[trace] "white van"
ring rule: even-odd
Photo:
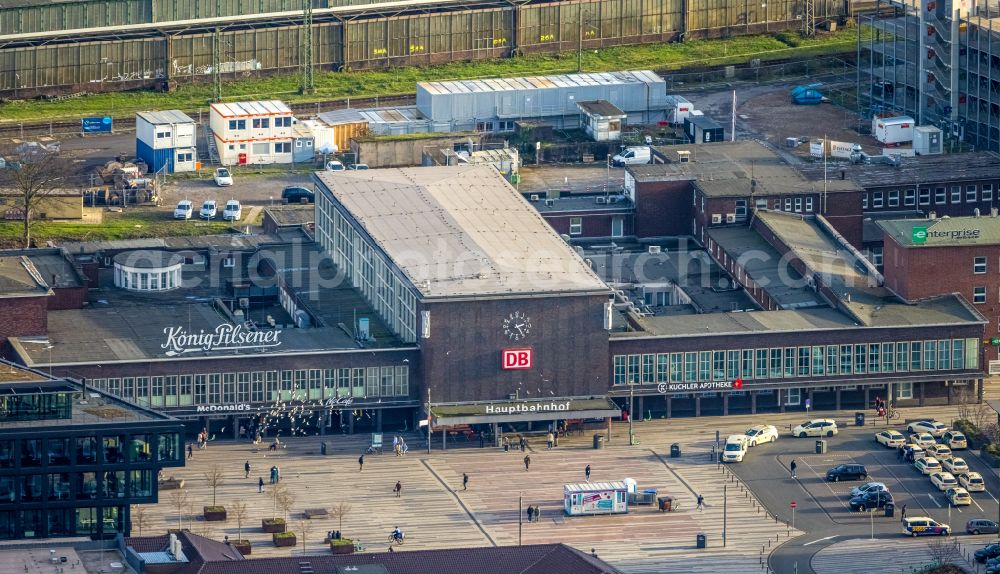
[[[638,164],[649,164],[651,159],[650,148],[646,146],[639,146],[637,147],[629,147],[613,157],[612,160],[613,165],[620,166]]]
[[[748,447],[748,437],[745,435],[730,435],[726,441],[722,455],[723,462],[742,462]]]

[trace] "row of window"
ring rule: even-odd
[[[122,506],[112,506],[113,507],[56,508],[0,512],[0,539],[38,538],[80,535],[90,535],[123,531],[123,521],[127,510]]]
[[[810,196],[806,197],[780,198],[773,199],[773,210],[777,211],[794,212],[802,213],[803,212],[812,213],[814,210],[814,198]],[[756,208],[767,208],[767,199],[763,200],[756,200]],[[739,217],[739,212],[736,216]]]
[[[803,398],[803,389],[799,388],[781,389],[781,395],[778,400],[778,405],[793,406],[801,406]],[[896,399],[908,400],[913,398],[913,382],[908,382],[893,383],[893,394]],[[699,398],[703,400],[721,398],[721,392],[705,392],[704,393],[672,394],[670,398],[675,401],[682,399],[692,399]],[[777,391],[773,389],[753,390],[759,401],[761,396],[773,396]],[[748,396],[748,391],[729,391],[725,392],[730,398]],[[837,387],[837,391],[853,391],[858,390],[858,385]],[[811,389],[814,393],[835,390],[830,387],[816,387]],[[880,389],[884,392],[884,386],[868,387],[873,392]],[[871,395],[877,396],[877,393]]]
[[[252,125],[253,129],[270,129],[272,118],[274,127],[292,127],[292,117],[264,118],[256,118],[252,119]],[[244,119],[228,120],[228,126],[229,130],[245,130],[248,122]]]
[[[128,435],[84,436],[69,438],[35,438],[12,440],[0,440],[0,469],[15,468],[59,467],[78,465],[111,464],[155,462],[173,463],[183,460],[182,444],[179,433],[164,433],[150,434],[143,433]]]
[[[116,470],[97,472],[67,472],[48,474],[35,474],[15,476],[0,476],[0,505],[42,501],[67,502],[78,500],[133,498],[152,498],[154,494],[154,469],[128,471]]]
[[[615,385],[691,382],[730,381],[740,378],[746,380],[762,380],[799,377],[848,375],[962,369],[974,369],[978,367],[978,339],[943,339],[907,342],[809,346],[651,354],[615,355],[613,363],[613,380]]]
[[[116,264],[115,269],[115,285],[126,290],[139,291],[149,291],[170,290],[182,286],[182,273],[180,267],[161,272],[142,272],[126,271]]]
[[[611,237],[622,237],[624,232],[624,218],[620,216],[616,216],[611,219]],[[583,217],[571,217],[569,223],[569,236],[578,236],[583,234]]]
[[[260,156],[269,155],[272,145],[266,142],[253,142],[250,148],[254,156]],[[287,142],[278,142],[273,144],[273,153],[279,154],[282,153],[287,154],[291,153],[291,141]],[[247,150],[247,143],[239,143],[238,147],[241,152]],[[238,148],[236,144],[228,144],[228,151],[234,151]],[[300,141],[296,141],[297,147],[300,147]],[[312,145],[310,141],[308,145]]]
[[[322,400],[333,398],[405,397],[409,395],[409,366],[384,366],[380,367],[239,372],[186,375],[92,379],[93,386],[109,393],[146,406],[165,407],[211,404],[257,403],[293,400]]]
[[[963,193],[963,186],[939,187],[933,188],[933,196],[931,188],[920,188],[919,193],[914,189],[907,189],[902,191],[902,206],[914,206],[918,204],[924,206],[933,204],[937,205],[969,203],[989,202],[994,200],[993,184],[984,184],[980,187],[976,185],[966,185]],[[862,197],[862,209],[869,209],[869,198],[871,208],[900,207],[901,190],[891,190],[887,192],[877,191],[864,193]]]

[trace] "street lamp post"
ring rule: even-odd
[[[635,443],[635,436],[633,430],[633,424],[634,414],[633,410],[634,390],[634,381],[630,381],[629,388],[630,393],[629,398],[629,445],[634,447]]]
[[[520,546],[522,542],[522,505],[523,493],[519,493],[518,521],[518,545]]]

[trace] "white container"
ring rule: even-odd
[[[693,104],[688,100],[681,96],[676,96],[668,95],[666,98],[667,107],[666,111],[667,115],[667,123],[674,125],[678,125],[683,124],[684,120],[695,110]]]
[[[872,135],[881,143],[889,145],[909,142],[913,141],[915,123],[912,117],[906,116],[896,116],[898,117],[886,118],[874,117],[872,121]]]
[[[938,128],[931,126],[920,126],[915,128],[913,138],[913,149],[917,155],[935,155],[943,153],[943,138],[942,131]]]

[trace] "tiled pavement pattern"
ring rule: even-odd
[[[849,540],[831,545],[819,551],[812,559],[811,565],[817,574],[845,574],[878,572],[882,574],[910,574],[921,571],[934,562],[927,545],[947,539],[928,537],[913,539],[893,539],[890,545],[883,539],[869,540]],[[963,560],[957,563],[969,572],[979,572],[974,563]]]

